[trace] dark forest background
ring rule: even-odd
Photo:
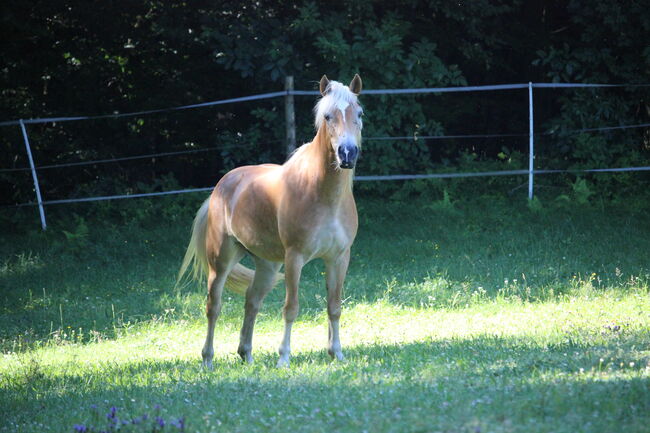
[[[366,89],[432,87],[535,82],[650,83],[650,8],[647,1],[502,1],[498,0],[322,2],[304,1],[145,1],[137,2],[48,0],[1,3],[0,120],[76,115],[94,115],[172,107],[283,89],[285,76],[294,76],[296,90],[315,90],[321,74],[346,82],[358,71]],[[223,173],[237,165],[264,162],[281,162],[285,159],[283,98],[126,118],[27,125],[37,166],[43,166],[196,149],[206,152],[39,170],[44,199],[53,199],[166,190],[181,187],[213,185]],[[436,95],[364,96],[366,143],[357,174],[385,174],[495,170],[527,167],[528,137],[430,140],[371,140],[379,136],[423,136],[449,134],[526,134],[528,130],[527,90]],[[608,89],[535,90],[535,115],[538,151],[535,167],[567,169],[649,165],[650,128],[641,128],[593,133],[573,133],[576,129],[648,123],[650,119],[650,89],[641,87]],[[0,205],[34,201],[30,171],[9,171],[28,166],[20,129],[16,126],[0,126]],[[588,187],[605,198],[647,190],[650,178],[644,173],[588,176]],[[445,184],[433,182],[362,183],[358,189],[381,194],[442,193]],[[313,97],[296,97],[297,135],[303,143],[313,136],[312,115]],[[484,193],[525,179],[485,178],[478,193]],[[576,176],[542,176],[539,185],[576,183]]]

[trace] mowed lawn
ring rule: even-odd
[[[469,202],[416,200],[401,202],[360,198],[360,228],[347,281],[341,333],[346,362],[331,362],[325,350],[327,325],[322,264],[316,262],[305,267],[301,289],[301,312],[292,336],[293,362],[289,369],[275,369],[282,328],[282,286],[271,292],[258,319],[254,341],[255,365],[242,365],[236,353],[244,300],[227,293],[215,337],[215,370],[200,368],[200,352],[204,337],[204,289],[194,285],[174,289],[175,277],[189,234],[191,219],[202,198],[198,196],[145,202],[136,214],[132,204],[117,204],[86,217],[54,214],[47,234],[23,228],[2,231],[0,277],[0,431],[144,431],[257,432],[275,431],[408,432],[647,432],[650,424],[650,241],[649,206],[636,204],[586,205],[550,201],[530,207],[516,199],[477,200]],[[91,208],[77,207],[79,214]]]

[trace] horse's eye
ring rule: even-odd
[[[329,122],[331,120],[331,116],[328,114],[327,114],[324,116],[325,120]]]

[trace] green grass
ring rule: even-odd
[[[174,290],[175,276],[188,238],[191,215],[201,200],[194,198],[160,200],[134,216],[133,203],[98,209],[87,219],[53,215],[48,233],[19,227],[12,233],[3,233],[0,248],[0,431],[71,431],[77,423],[105,429],[111,406],[123,420],[147,414],[170,420],[184,417],[187,431],[236,431],[502,432],[645,432],[650,424],[650,227],[647,223],[647,204],[575,206],[543,202],[542,209],[501,199],[466,202],[398,202],[360,199],[360,228],[347,281],[341,335],[347,362],[331,363],[325,349],[327,326],[322,265],[316,262],[305,267],[301,289],[301,313],[293,331],[291,369],[275,369],[282,326],[281,316],[282,288],[271,292],[259,317],[254,338],[254,366],[242,365],[236,353],[243,299],[228,294],[215,336],[215,370],[200,369],[200,350],[204,339],[203,290],[193,287]],[[126,426],[134,431],[152,431],[150,425]],[[163,431],[179,431],[169,423]]]

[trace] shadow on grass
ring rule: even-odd
[[[331,363],[324,351],[297,353],[289,370],[273,368],[278,356],[271,353],[256,353],[256,365],[242,365],[232,356],[217,358],[215,371],[204,371],[198,361],[145,359],[126,363],[108,363],[93,367],[70,364],[48,368],[34,364],[22,366],[23,371],[3,380],[0,402],[17,424],[60,418],[66,426],[91,421],[90,404],[97,404],[103,411],[114,405],[132,416],[140,415],[159,403],[169,416],[185,416],[191,430],[260,431],[320,431],[324,425],[332,430],[413,431],[449,430],[456,431],[499,430],[538,431],[642,431],[650,420],[650,380],[645,372],[649,360],[646,352],[635,349],[634,343],[648,342],[648,333],[628,334],[624,341],[613,339],[601,344],[571,341],[543,345],[531,338],[501,338],[488,336],[394,345],[372,344],[346,348],[347,362]]]

